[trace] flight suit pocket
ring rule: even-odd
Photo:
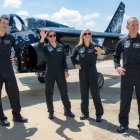
[[[129,49],[131,48],[125,48],[123,54],[124,52],[124,65],[129,65],[131,61],[130,58],[131,60],[130,54],[130,50]]]

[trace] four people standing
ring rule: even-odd
[[[140,129],[140,74],[139,76],[140,68],[140,36],[138,32],[139,28],[139,20],[135,17],[130,17],[127,22],[128,36],[120,40],[117,45],[117,48],[114,54],[114,62],[116,70],[121,77],[121,97],[119,118],[120,126],[117,130],[119,133],[123,133],[128,129],[129,121],[129,114],[132,97],[133,91],[135,87],[138,106],[139,120],[138,126]],[[89,112],[88,108],[89,104],[89,89],[90,89],[96,111],[96,121],[101,123],[103,112],[104,114],[103,107],[101,101],[99,88],[98,85],[98,78],[96,66],[97,54],[102,54],[106,52],[92,42],[92,35],[90,29],[86,29],[81,32],[79,44],[75,48],[74,52],[71,58],[73,64],[75,68],[79,69],[79,74],[81,97],[81,110],[82,114],[80,117],[81,120],[86,120],[89,116]],[[64,47],[56,41],[56,33],[51,30],[46,33],[42,28],[40,34],[41,37],[39,47],[43,50],[45,55],[47,59],[46,84],[45,92],[47,105],[49,114],[49,119],[54,119],[53,95],[54,85],[56,80],[58,88],[60,92],[62,101],[64,106],[64,115],[70,117],[76,117],[71,111],[71,104],[69,100],[66,79],[69,75],[67,67],[66,56],[65,57]],[[11,124],[7,121],[7,117],[4,115],[1,100],[1,92],[3,83],[5,82],[6,89],[10,102],[12,110],[13,116],[13,121],[20,122],[27,122],[27,119],[23,118],[20,113],[21,108],[20,103],[19,94],[19,90],[16,81],[11,62],[10,63],[11,47],[14,47],[17,56],[20,52],[20,48],[16,45],[14,37],[6,33],[9,23],[9,19],[5,16],[0,17],[0,45],[1,43],[0,52],[0,124],[4,126],[8,126]],[[120,65],[120,61],[122,52],[123,54],[123,66]],[[48,42],[46,45],[44,41],[47,36]]]

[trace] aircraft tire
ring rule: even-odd
[[[45,83],[45,78],[43,77],[38,77],[38,81],[41,83]]]

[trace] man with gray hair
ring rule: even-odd
[[[117,129],[118,133],[123,133],[128,129],[129,121],[129,115],[131,102],[134,88],[135,88],[135,90],[137,101],[138,106],[139,122],[138,127],[140,130],[140,36],[138,32],[139,28],[139,22],[137,18],[136,17],[132,17],[128,19],[127,24],[128,33],[127,37],[124,38],[119,41],[117,45],[116,50],[114,54],[114,60],[115,68],[118,73],[121,77],[121,93],[120,106],[120,110],[119,117],[120,127]],[[120,63],[121,55],[123,53],[122,58],[123,56],[123,65],[122,67]]]

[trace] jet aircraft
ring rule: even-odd
[[[9,26],[10,24],[8,32],[13,35],[16,39],[17,43],[21,48],[22,51],[20,57],[19,56],[17,63],[19,73],[20,72],[36,72],[37,74],[38,79],[40,82],[44,82],[44,77],[46,66],[46,58],[45,58],[43,53],[39,50],[37,45],[39,41],[39,29],[41,28],[45,28],[47,32],[47,30],[54,30],[57,34],[57,41],[62,44],[64,45],[66,51],[68,63],[69,67],[71,64],[70,57],[73,51],[75,45],[78,43],[81,30],[76,29],[62,24],[47,20],[40,19],[34,18],[27,18],[24,22],[21,17],[15,14],[10,14],[9,17],[10,21]],[[96,32],[92,31],[92,37],[94,42],[98,44],[100,43],[98,42],[103,42],[100,45],[112,52],[115,50],[115,45],[122,35],[121,32],[121,28],[125,11],[125,7],[124,3],[121,2],[118,7],[107,28],[104,32]],[[99,79],[101,83],[100,84],[102,87],[104,80],[102,74],[99,73]]]

